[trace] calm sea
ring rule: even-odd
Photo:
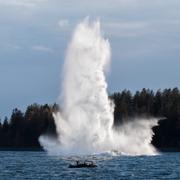
[[[35,180],[40,179],[44,180],[49,179],[86,179],[98,179],[102,180],[107,179],[156,179],[180,179],[180,153],[164,153],[160,155],[156,156],[113,156],[106,154],[99,155],[95,155],[90,157],[84,157],[81,159],[93,159],[98,166],[97,168],[87,169],[72,169],[68,168],[69,163],[78,157],[67,157],[49,156],[44,152],[12,152],[0,151],[0,180],[6,180],[13,179],[11,180],[31,179]]]

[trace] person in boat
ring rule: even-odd
[[[70,164],[69,167],[70,168],[79,168],[88,167],[86,168],[91,167],[89,168],[93,167],[97,167],[97,165],[96,165],[91,161],[84,161],[84,163],[81,163],[78,161],[77,160],[75,165]]]
[[[84,161],[84,165],[88,165],[91,166],[92,165],[93,167],[94,163],[93,161]]]

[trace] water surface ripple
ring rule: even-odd
[[[180,153],[163,153],[162,155],[154,156],[120,156],[100,155],[96,155],[89,157],[85,157],[82,159],[89,158],[94,160],[98,166],[97,168],[89,169],[69,169],[68,166],[72,159],[75,159],[75,157],[65,157],[49,156],[44,152],[14,152],[0,151],[0,179],[4,180],[14,179],[12,180],[31,179],[44,179],[42,180],[50,179],[54,180],[63,179],[127,179],[180,179]]]

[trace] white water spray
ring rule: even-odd
[[[52,140],[47,137],[43,136],[40,137],[40,141],[44,148],[51,153],[58,152],[61,154],[85,154],[111,151],[122,152],[128,154],[153,154],[156,152],[154,147],[150,144],[153,134],[151,128],[158,122],[154,120],[147,120],[134,121],[124,125],[119,128],[119,132],[113,129],[113,116],[114,104],[108,99],[107,88],[107,84],[105,78],[105,73],[109,65],[111,53],[108,40],[104,39],[101,32],[99,21],[91,23],[86,19],[76,27],[72,40],[68,48],[66,60],[65,59],[64,72],[63,93],[64,105],[62,111],[55,114],[54,115],[58,137],[57,141]]]

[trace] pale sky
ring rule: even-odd
[[[78,22],[89,16],[91,20],[100,19],[104,35],[110,42],[112,50],[112,59],[111,70],[107,76],[108,84],[108,92],[112,93],[119,90],[128,89],[132,91],[140,90],[144,87],[156,90],[167,88],[180,87],[180,62],[179,58],[180,54],[180,0],[153,0],[149,1],[145,0],[79,0],[0,0],[0,118],[11,114],[13,108],[17,107],[23,110],[30,104],[35,102],[40,103],[52,103],[56,102],[60,92],[60,86],[62,67],[67,46],[72,34],[74,28]]]

